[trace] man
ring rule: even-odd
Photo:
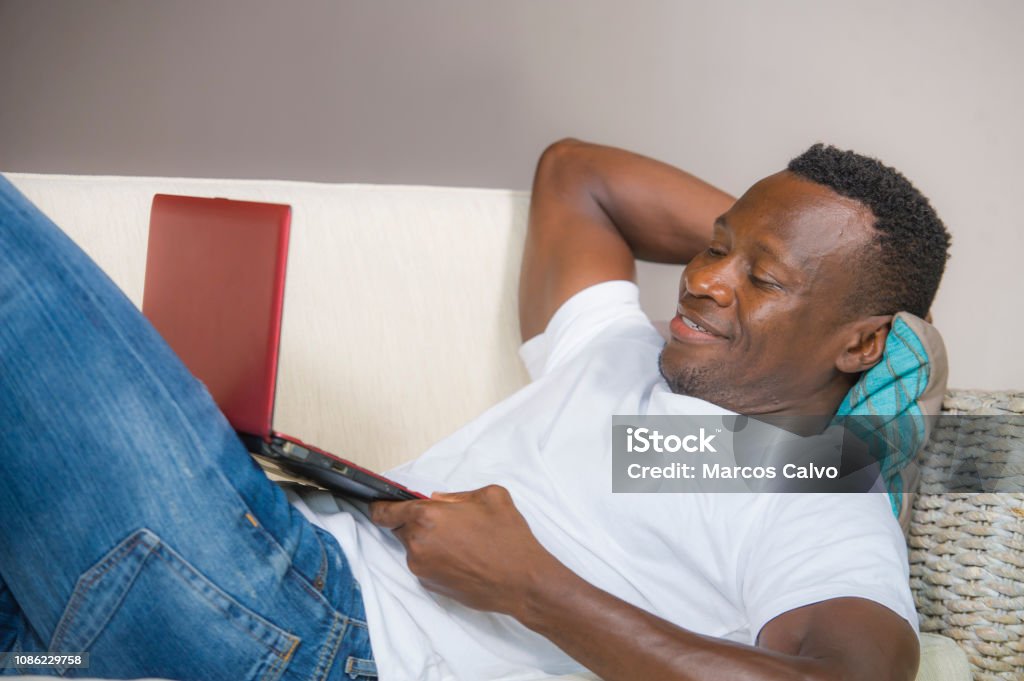
[[[536,173],[520,293],[524,357],[536,381],[533,391],[503,406],[513,414],[481,418],[504,437],[501,422],[518,423],[515,446],[505,447],[485,430],[450,451],[443,444],[398,472],[441,475],[454,489],[479,483],[472,461],[512,488],[511,499],[498,488],[442,499],[460,502],[448,505],[415,502],[375,506],[374,521],[393,530],[408,548],[409,566],[425,585],[476,608],[506,612],[606,679],[912,678],[917,662],[914,613],[906,593],[901,541],[879,495],[831,499],[666,495],[632,496],[588,503],[588,495],[606,491],[607,461],[586,446],[559,441],[604,428],[611,413],[715,413],[707,403],[745,414],[803,415],[832,414],[859,374],[880,359],[892,314],[901,309],[927,315],[946,259],[948,236],[925,199],[893,171],[863,157],[815,146],[783,171],[756,184],[738,201],[677,169],[619,150],[567,140],[547,150]],[[635,305],[634,258],[688,264],[681,281],[677,316],[665,349]],[[561,536],[572,522],[603,529],[607,536],[574,543]],[[700,563],[692,554],[702,551],[758,560],[742,570],[729,561]],[[540,477],[558,481],[555,502],[531,497]],[[863,582],[873,578],[904,593],[874,591]],[[680,535],[664,537],[649,528],[666,522]],[[503,460],[511,459],[528,472],[521,481]],[[486,536],[491,550],[484,556],[472,548]],[[748,530],[766,519],[779,527],[762,527],[758,538]],[[878,543],[854,544],[876,529]],[[687,632],[687,624],[725,639]],[[722,614],[718,619],[692,612],[704,608]],[[517,515],[511,500],[522,506],[529,525]],[[518,434],[535,423],[541,434]],[[653,560],[659,573],[643,579]],[[693,592],[717,590],[714,599]],[[628,578],[607,574],[617,568]]]
[[[615,413],[831,414],[859,374],[880,360],[891,315],[902,308],[924,316],[940,279],[949,237],[924,198],[890,168],[844,151],[814,147],[783,171],[754,185],[739,201],[676,169],[620,150],[564,140],[544,153],[536,175],[520,292],[523,357],[535,382],[393,474],[455,491],[427,501],[374,504],[370,520],[325,495],[291,496],[292,505],[249,464],[205,395],[80,254],[42,226],[25,202],[8,190],[0,207],[19,229],[7,229],[0,288],[3,424],[8,432],[0,478],[5,545],[19,549],[1,557],[0,644],[31,650],[87,650],[111,671],[193,678],[372,678],[378,669],[390,678],[522,678],[588,667],[605,679],[910,679],[916,671],[918,649],[901,536],[882,495],[610,495],[607,490],[608,417]],[[635,304],[634,257],[686,264],[670,341],[665,345]],[[117,473],[121,486],[95,494],[102,465]],[[65,535],[54,523],[85,517],[88,525]],[[49,312],[58,301],[77,303],[79,313]]]

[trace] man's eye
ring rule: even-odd
[[[707,252],[711,255],[718,257],[726,256],[726,251],[716,246],[708,246]]]
[[[757,286],[761,288],[772,290],[777,290],[781,288],[778,284],[752,275],[750,278],[753,283]]]

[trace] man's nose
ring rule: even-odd
[[[711,298],[719,307],[729,307],[734,302],[735,288],[732,282],[733,272],[728,258],[714,262],[706,263],[691,263],[683,271],[683,287],[686,292],[696,297],[704,297]]]

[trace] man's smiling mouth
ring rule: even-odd
[[[691,317],[680,308],[669,324],[669,329],[674,339],[680,342],[696,342],[725,341],[729,339],[715,330],[707,326],[702,321]]]
[[[690,328],[703,333],[714,336],[715,334],[701,326],[687,317],[685,316],[681,316],[683,323]]]

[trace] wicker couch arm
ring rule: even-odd
[[[971,469],[970,458],[984,454],[987,461],[998,461],[1010,475],[1024,475],[1024,392],[949,391],[944,401],[943,414],[969,416],[968,424],[951,419],[940,418],[923,453],[921,486],[913,507],[909,538],[911,583],[921,620],[921,632],[937,632],[956,640],[966,652],[977,680],[1024,679],[1024,492],[948,492],[948,482],[957,470]]]

